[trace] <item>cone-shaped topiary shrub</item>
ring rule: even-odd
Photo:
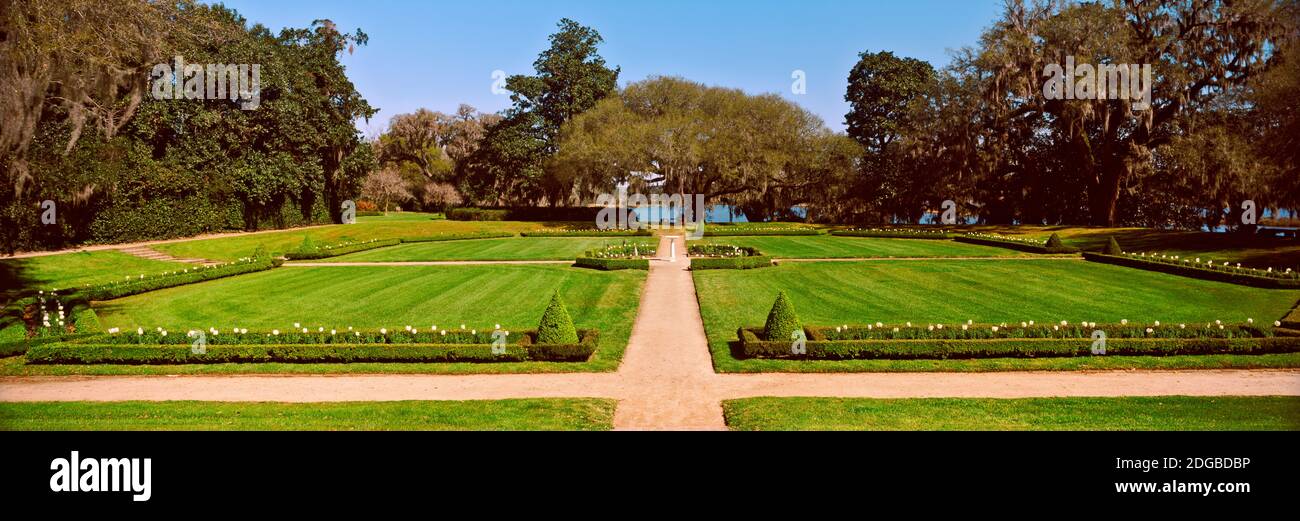
[[[766,341],[782,341],[789,340],[792,333],[801,327],[799,320],[792,305],[789,301],[784,291],[780,291],[769,313],[764,330]]]
[[[1045,246],[1048,248],[1062,248],[1065,246],[1057,233],[1053,233],[1048,239]]]
[[[553,296],[541,319],[538,329],[537,342],[541,344],[576,344],[579,340],[575,327],[564,304],[556,291]]]
[[[318,250],[318,248],[308,235],[304,235],[303,240],[299,247],[298,251],[303,252],[314,252]]]
[[[1124,252],[1114,237],[1113,236],[1109,238],[1109,241],[1103,253],[1110,255],[1120,255]]]

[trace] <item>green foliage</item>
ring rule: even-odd
[[[1065,246],[1057,233],[1052,233],[1045,243],[1045,247],[1050,250],[1053,249],[1061,249],[1065,247]]]
[[[1044,243],[1039,243],[1035,241],[981,234],[967,234],[954,237],[955,241],[959,242],[1006,248],[1030,253],[1045,254],[1071,254],[1080,252],[1078,248],[1063,245],[1055,233],[1052,237],[1056,238],[1056,246]]]
[[[744,228],[714,227],[706,226],[704,233],[704,237],[737,236],[810,236],[823,235],[827,233],[825,230],[816,228],[788,228],[784,227],[760,228]]]
[[[499,209],[463,208],[453,208],[445,212],[446,219],[456,221],[502,221],[506,220],[507,210]]]
[[[509,232],[472,232],[468,233],[447,233],[435,235],[412,237],[402,237],[400,241],[404,244],[411,243],[437,242],[457,240],[484,239],[513,237],[516,234]]]
[[[310,235],[304,235],[303,240],[300,245],[297,251],[300,253],[306,253],[308,254],[316,252],[320,249],[311,239]]]
[[[917,229],[899,228],[897,229],[860,229],[838,230],[831,231],[830,234],[834,236],[880,238],[920,239],[943,240],[951,239],[954,235],[948,231]]]
[[[933,359],[1080,357],[1092,356],[1090,339],[1027,338],[965,340],[937,339],[915,340],[881,340],[807,341],[805,355],[792,355],[789,341],[762,341],[751,331],[741,329],[741,356],[752,358],[795,358],[815,360],[891,359],[898,360]],[[1261,338],[1124,338],[1107,339],[1105,356],[1158,356],[1235,354],[1240,355],[1253,355],[1300,352],[1300,337],[1265,337]]]
[[[578,342],[577,332],[570,316],[558,292],[555,292],[542,316],[538,328],[537,342],[543,344],[573,344]]]
[[[574,267],[595,269],[608,271],[617,270],[634,269],[645,270],[649,270],[649,259],[619,258],[606,258],[592,257],[584,255],[579,257],[575,260]]]
[[[780,291],[769,313],[763,330],[764,338],[776,343],[785,343],[788,352],[792,333],[802,327],[793,307],[784,291]]]
[[[1110,237],[1106,246],[1103,252],[1108,255],[1120,255],[1124,253],[1114,236]]]

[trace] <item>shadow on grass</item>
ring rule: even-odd
[[[36,293],[37,288],[50,281],[38,279],[31,267],[31,261],[27,259],[2,259],[0,263],[0,331],[14,324],[21,322],[21,310],[10,309],[10,305],[16,300]]]

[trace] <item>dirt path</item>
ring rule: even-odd
[[[0,401],[51,401],[190,400],[299,402],[594,397],[619,399],[614,420],[615,428],[627,430],[725,430],[720,401],[728,399],[759,396],[831,396],[889,398],[930,397],[997,397],[1216,395],[1300,395],[1300,370],[1082,371],[958,373],[865,373],[843,374],[797,373],[718,374],[714,373],[687,259],[680,254],[684,245],[680,237],[662,237],[657,260],[652,261],[624,361],[616,373],[519,374],[511,375],[347,375],[20,377],[0,378]],[[676,241],[678,254],[674,261],[668,261],[671,241]]]

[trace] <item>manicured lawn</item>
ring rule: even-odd
[[[778,291],[786,291],[804,323],[823,325],[908,322],[957,324],[969,320],[986,323],[1034,321],[1040,322],[1079,321],[1116,322],[1123,320],[1164,323],[1255,320],[1271,322],[1285,315],[1300,296],[1300,291],[1259,289],[1074,260],[934,260],[790,263],[760,270],[716,270],[693,272],[703,320],[718,371],[814,371],[945,370],[1045,369],[1092,364],[1113,368],[1128,366],[1119,358],[994,361],[830,361],[738,360],[732,356],[730,344],[740,326],[762,325]],[[1215,363],[1200,357],[1168,357],[1157,360],[1135,360],[1146,366],[1176,367],[1188,362],[1201,366]]]
[[[841,237],[827,235],[823,236],[754,236],[708,237],[691,243],[717,243],[756,248],[768,255],[777,258],[865,258],[888,257],[969,257],[1018,256],[1033,255],[1014,250],[942,240]]]
[[[402,214],[392,213],[387,216],[359,217],[356,225],[329,225],[303,229],[234,237],[197,240],[158,245],[153,248],[178,257],[194,257],[221,260],[231,260],[250,255],[259,245],[274,254],[297,250],[305,237],[309,235],[318,246],[339,243],[348,240],[358,241],[472,232],[519,232],[543,227],[543,223],[519,222],[480,222],[436,220],[429,214],[407,213]]]
[[[65,289],[88,284],[98,284],[121,280],[127,276],[150,275],[156,273],[192,267],[193,265],[183,263],[148,260],[117,251],[78,252],[44,256],[6,259],[0,260],[0,286],[6,291],[22,288],[47,290],[56,289]]]
[[[158,402],[30,402],[0,403],[0,430],[493,430],[610,430],[616,401],[603,399],[512,399],[491,401],[418,401],[307,403],[174,401]]]
[[[1300,397],[1209,397],[1163,396],[1156,397],[1092,398],[967,399],[774,398],[767,397],[724,401],[723,406],[727,423],[732,430],[1155,430],[1300,430]]]
[[[514,330],[535,328],[552,292],[559,290],[577,327],[600,330],[600,346],[592,361],[584,363],[422,364],[428,372],[525,372],[614,370],[623,353],[638,306],[645,271],[604,272],[543,265],[489,266],[331,267],[290,267],[162,290],[94,305],[104,328],[119,327],[124,331],[160,327],[179,332],[212,327],[222,330],[236,327],[289,330],[295,322],[310,328],[384,328],[400,330],[408,325],[419,328],[460,326],[491,330],[495,324]],[[274,372],[256,365],[222,369],[184,366],[167,367],[165,372]],[[99,371],[88,366],[86,372]]]
[[[404,244],[325,259],[324,262],[370,262],[425,261],[493,260],[573,260],[584,251],[613,244],[622,244],[624,239],[598,238],[521,238],[482,239]],[[657,243],[658,239],[651,237],[628,237],[628,244],[644,244]]]
[[[1067,245],[1100,252],[1113,235],[1125,251],[1156,252],[1187,257],[1200,257],[1218,262],[1227,261],[1253,267],[1300,268],[1300,241],[1209,232],[1156,230],[1141,228],[1115,228],[1040,226],[971,226],[958,229],[1010,235],[1022,235],[1044,240],[1052,233],[1057,233]]]

